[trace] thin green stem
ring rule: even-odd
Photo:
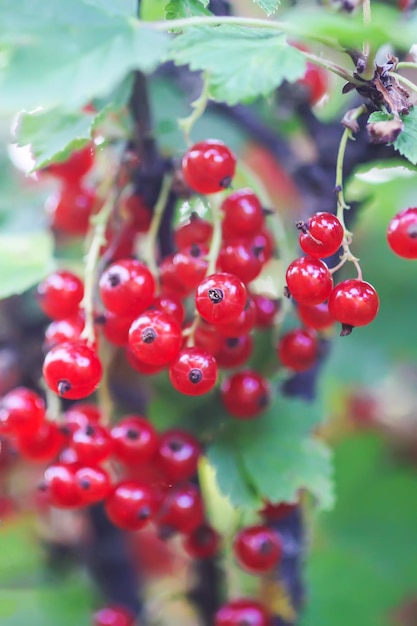
[[[417,70],[417,62],[399,62],[397,65],[397,69],[412,69]]]
[[[337,75],[343,79],[353,83],[360,83],[354,77],[352,73],[348,70],[326,59],[324,59],[308,52],[300,51],[303,56],[312,63],[325,69]]]
[[[411,81],[402,75],[395,72],[388,72],[388,75],[396,79],[407,87],[411,90],[417,93],[417,85],[416,85]]]
[[[363,20],[365,25],[370,25],[372,20],[371,7],[371,0],[362,0]],[[363,45],[363,53],[366,59],[368,59],[370,52],[370,45],[368,41],[365,41]]]
[[[220,207],[220,202],[218,194],[210,196],[211,217],[212,215],[213,232],[209,252],[207,256],[208,264],[206,275],[210,275],[216,272],[216,266],[222,242],[222,217]]]
[[[188,117],[179,119],[178,122],[179,127],[182,129],[187,145],[191,145],[190,135],[195,123],[205,112],[209,99],[209,85],[208,76],[205,72],[203,75],[203,86],[201,96],[191,103],[192,111]]]
[[[158,266],[156,256],[156,243],[160,225],[165,210],[172,185],[173,178],[173,174],[166,174],[163,179],[160,192],[154,209],[152,221],[148,231],[145,244],[142,253],[142,258],[156,279],[158,277]]]

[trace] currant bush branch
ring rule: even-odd
[[[209,83],[207,74],[204,72],[202,76],[203,80],[203,86],[201,94],[196,100],[191,103],[191,106],[193,110],[191,114],[187,117],[178,119],[178,125],[183,132],[187,146],[191,144],[190,135],[195,123],[205,112],[209,99]]]
[[[155,278],[159,278],[158,265],[156,257],[156,245],[158,233],[161,222],[172,186],[173,179],[173,175],[170,173],[165,175],[162,181],[161,189],[154,209],[152,221],[148,231],[146,241],[142,253],[143,260],[148,266]]]

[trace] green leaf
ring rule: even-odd
[[[337,493],[337,501],[334,510],[319,517],[316,538],[308,563],[307,572],[309,595],[306,611],[301,620],[301,626],[312,626],[336,623],[340,626],[350,626],[354,623],[372,626],[384,626],[392,623],[390,616],[398,604],[414,591],[417,574],[417,564],[412,546],[417,543],[417,501],[415,497],[415,472],[411,467],[403,466],[391,459],[384,443],[374,436],[361,435],[345,440],[336,446],[334,458]],[[355,581],[354,589],[349,581]]]
[[[95,97],[105,97],[133,68],[146,72],[152,71],[164,57],[169,39],[167,35],[156,31],[142,23],[122,15],[108,13],[82,0],[73,0],[69,3],[58,3],[54,0],[21,0],[18,12],[12,0],[0,0],[0,15],[2,26],[0,41],[3,53],[0,75],[0,83],[3,95],[0,107],[7,113],[39,107],[48,108],[62,107],[68,110],[77,109]]]
[[[273,14],[274,13],[278,10],[280,4],[280,0],[253,0],[255,3],[259,5],[261,9],[263,9],[268,16]]]
[[[217,483],[221,493],[225,495],[233,505],[243,508],[256,508],[260,503],[260,498],[252,486],[245,474],[240,455],[238,451],[232,449],[228,442],[220,440],[214,443],[208,448],[207,459],[214,470]]]
[[[137,0],[85,0],[87,4],[89,4],[98,8],[111,14],[118,14],[128,16],[135,16],[137,9]]]
[[[22,114],[20,118],[17,133],[18,146],[31,145],[31,151],[35,159],[35,165],[34,170],[44,167],[54,161],[65,161],[73,151],[82,148],[91,138],[91,133],[94,116],[85,114],[67,113],[58,109]]]
[[[393,145],[398,152],[411,162],[413,165],[417,165],[417,108],[413,107],[407,115],[401,115],[401,117],[404,127],[397,138]],[[392,120],[394,116],[381,112],[373,112],[368,119],[368,123]]]
[[[24,233],[0,233],[0,299],[23,292],[44,278],[47,273],[52,269],[53,245],[53,236],[47,232],[34,232]]]
[[[174,19],[198,16],[204,16],[211,15],[211,12],[206,9],[208,5],[208,0],[170,0],[170,1],[165,8],[166,19]]]
[[[281,34],[265,29],[253,29],[224,25],[215,28],[205,27],[194,27],[179,36],[172,42],[170,56],[179,65],[188,64],[192,70],[203,70],[208,72],[210,93],[212,97],[232,105],[242,101],[249,101],[261,95],[268,95],[285,80],[295,81],[305,74],[305,62],[302,54],[295,48],[289,45]]]
[[[243,496],[236,498],[233,488],[239,474],[241,483],[246,483],[247,507],[251,504],[247,493],[256,493],[259,500],[266,497],[272,501],[295,501],[300,489],[306,489],[315,495],[320,505],[324,508],[330,507],[333,501],[330,454],[327,448],[321,443],[311,438],[310,431],[320,420],[321,410],[319,403],[306,403],[277,396],[271,406],[260,418],[246,422],[225,420],[224,427],[216,436],[216,442],[209,447],[208,458],[216,470],[220,488],[236,506],[243,506]]]

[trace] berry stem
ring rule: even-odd
[[[217,261],[221,247],[222,241],[222,217],[220,209],[220,201],[219,194],[213,194],[210,198],[210,204],[213,228],[213,232],[209,251],[207,256],[208,264],[206,276],[215,273]]]
[[[371,7],[371,0],[362,0],[363,21],[365,25],[370,25],[372,20]],[[369,41],[364,41],[363,46],[363,55],[367,61],[367,65],[369,65],[368,61],[370,53],[370,46]]]
[[[392,77],[397,79],[398,81],[402,83],[412,91],[413,91],[417,93],[417,85],[416,85],[411,81],[402,75],[395,72],[388,72],[387,74]],[[415,67],[417,68],[417,64]]]
[[[157,201],[154,208],[153,217],[147,234],[146,239],[142,252],[142,257],[144,261],[148,266],[155,278],[158,278],[158,266],[156,258],[156,243],[160,225],[172,186],[173,176],[172,174],[165,174]]]
[[[196,122],[205,112],[209,99],[209,82],[207,73],[203,73],[202,77],[203,79],[203,84],[202,91],[199,97],[191,103],[192,111],[190,115],[184,118],[178,119],[178,124],[182,131],[183,131],[185,140],[188,146],[191,145],[190,133]]]
[[[417,70],[417,62],[406,61],[400,61],[402,62],[398,62],[396,66],[397,69],[412,69]]]
[[[54,392],[45,384],[43,384],[45,394],[46,404],[46,413],[48,420],[53,421],[58,423],[62,421],[61,402],[59,395]]]

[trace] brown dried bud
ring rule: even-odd
[[[372,122],[367,125],[367,127],[369,138],[372,143],[383,144],[389,144],[395,141],[403,129],[403,123],[399,118],[385,121]]]

